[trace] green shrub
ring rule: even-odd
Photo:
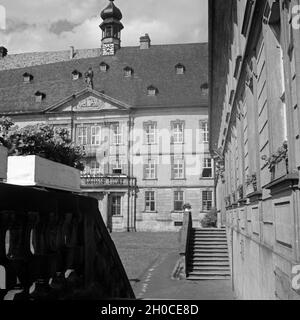
[[[211,209],[209,213],[207,213],[201,222],[203,228],[216,228],[217,226],[217,211],[214,207],[213,209]]]
[[[74,144],[70,138],[68,130],[63,128],[56,128],[52,125],[43,124],[31,125],[21,128],[14,126],[13,122],[8,118],[0,118],[0,144],[1,144],[8,148],[8,152],[9,156],[35,155],[50,160],[73,167],[82,171],[84,168],[82,161],[85,155],[84,151],[81,147]]]

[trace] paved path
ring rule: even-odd
[[[161,255],[147,271],[140,282],[134,285],[133,288],[137,299],[149,299],[200,300],[231,300],[235,298],[231,288],[231,280],[218,280],[198,281],[176,280],[172,280],[171,275],[178,259],[178,252],[172,250],[170,253]]]

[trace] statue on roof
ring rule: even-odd
[[[85,81],[87,85],[87,87],[93,89],[93,78],[94,74],[92,68],[90,67],[88,71],[85,74]]]

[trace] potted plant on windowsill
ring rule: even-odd
[[[271,180],[274,180],[279,178],[287,174],[288,172],[288,146],[287,141],[284,141],[282,146],[274,153],[269,157],[268,157],[264,155],[261,159],[267,163],[269,171],[271,172]]]
[[[8,128],[5,143],[9,151],[7,177],[7,183],[12,184],[28,186],[39,186],[67,191],[80,192],[80,171],[84,169],[83,165],[81,161],[84,157],[84,153],[82,149],[72,143],[67,130],[44,124],[31,125],[23,128],[14,127],[12,122]]]

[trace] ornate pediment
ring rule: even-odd
[[[116,109],[116,107],[113,107],[111,104],[107,103],[100,99],[93,96],[89,96],[89,97],[83,99],[73,106],[73,111],[79,111],[92,110],[111,109]]]
[[[107,110],[124,110],[129,108],[122,103],[108,97],[105,98],[96,94],[90,92],[88,93],[85,92],[85,94],[79,95],[75,97],[75,96],[59,103],[52,107],[45,112],[71,112],[69,111],[78,112],[94,111]]]

